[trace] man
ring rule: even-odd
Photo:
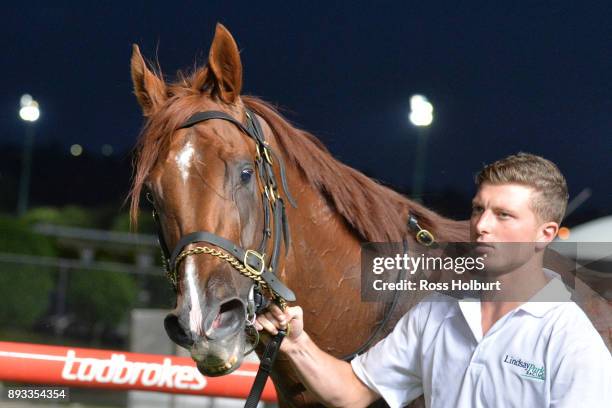
[[[256,321],[257,328],[275,334],[277,330],[291,324],[291,331],[282,344],[281,352],[288,356],[305,386],[323,403],[330,406],[363,407],[382,397],[392,407],[402,407],[423,393],[428,407],[608,407],[612,398],[612,358],[601,338],[580,308],[570,301],[569,294],[557,274],[543,269],[543,254],[547,244],[555,238],[566,207],[568,195],[565,179],[553,163],[535,155],[520,153],[486,166],[476,177],[478,189],[474,200],[469,232],[479,254],[490,255],[486,278],[500,281],[504,296],[492,292],[476,301],[461,301],[442,294],[433,294],[417,305],[398,322],[393,332],[367,352],[348,363],[337,359],[319,349],[303,329],[302,309],[293,306],[284,313],[276,306]],[[509,243],[522,243],[518,249]]]

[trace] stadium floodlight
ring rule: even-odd
[[[411,97],[410,102],[410,110],[409,118],[411,122],[414,126],[421,127],[426,127],[430,125],[433,121],[433,106],[426,97],[422,95],[416,94]]]
[[[25,134],[22,161],[22,170],[19,184],[19,188],[17,208],[17,212],[20,216],[24,214],[28,207],[32,153],[32,148],[35,131],[34,123],[39,119],[40,115],[39,103],[28,94],[23,94],[20,99],[20,105],[19,116],[25,123]]]
[[[20,103],[21,107],[19,113],[20,118],[25,121],[29,122],[33,122],[37,121],[40,116],[40,111],[38,102],[32,98],[32,96],[28,94],[24,94],[21,98]]]

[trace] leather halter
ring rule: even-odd
[[[202,122],[214,119],[229,121],[255,141],[257,154],[255,160],[259,181],[263,185],[262,198],[264,213],[264,227],[262,240],[257,250],[244,248],[211,232],[205,231],[193,232],[182,237],[171,254],[164,238],[158,216],[155,210],[153,214],[165,269],[176,291],[178,291],[178,268],[182,260],[187,256],[194,253],[210,253],[228,261],[236,269],[253,280],[257,286],[257,291],[268,288],[272,298],[278,302],[295,301],[295,294],[279,280],[276,275],[280,255],[281,239],[284,239],[285,255],[290,245],[290,236],[284,201],[278,193],[276,179],[273,169],[273,157],[279,163],[282,187],[287,199],[292,206],[297,207],[289,191],[284,166],[281,158],[275,155],[265,140],[264,135],[256,115],[246,108],[247,126],[222,111],[197,112],[177,129],[188,128]],[[194,252],[185,251],[186,246],[199,242],[206,242],[222,249],[226,254],[214,250]],[[265,252],[270,238],[274,238],[269,262],[266,266]],[[258,310],[265,307],[260,291],[258,295],[260,300]],[[270,223],[270,211],[273,218],[272,229]]]

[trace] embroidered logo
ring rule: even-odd
[[[503,362],[507,364],[513,365],[520,368],[525,371],[521,375],[522,377],[545,381],[545,367],[543,366],[539,367],[535,364],[510,355],[505,355]]]

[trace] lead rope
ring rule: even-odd
[[[261,398],[262,393],[275,361],[282,342],[288,332],[284,330],[278,330],[278,332],[268,343],[260,360],[260,364],[253,384],[245,403],[244,408],[256,408]],[[281,307],[284,311],[286,307],[281,305]]]

